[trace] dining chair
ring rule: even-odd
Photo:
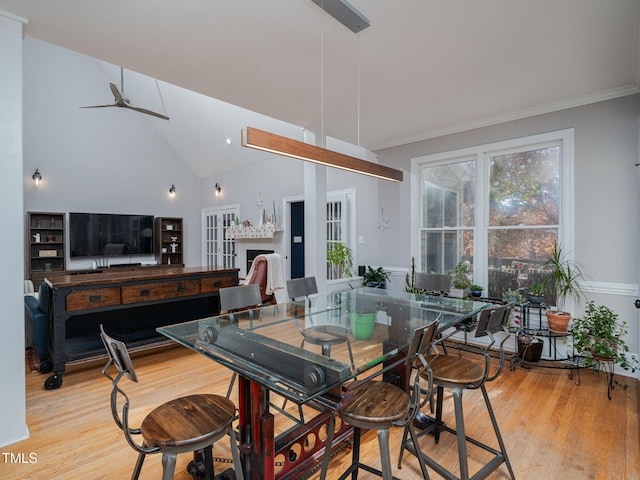
[[[483,360],[482,365],[468,358],[455,355],[438,355],[427,358],[432,374],[434,386],[437,392],[436,418],[432,424],[418,433],[418,438],[429,433],[434,433],[435,443],[439,442],[440,432],[445,431],[456,435],[460,470],[460,477],[457,477],[438,463],[434,459],[415,447],[416,443],[407,443],[407,430],[404,434],[399,459],[400,467],[405,449],[417,456],[423,458],[425,463],[445,478],[465,480],[469,479],[468,457],[466,441],[485,450],[493,455],[492,459],[481,468],[474,478],[484,478],[503,463],[507,466],[511,479],[515,479],[513,471],[486,388],[486,383],[495,380],[502,372],[505,361],[504,344],[511,335],[506,327],[511,309],[511,304],[487,307],[480,313],[474,337],[489,337],[489,342],[482,351]],[[482,391],[484,400],[499,447],[496,449],[466,435],[462,399],[464,390],[478,389]],[[454,403],[455,430],[442,422],[442,410],[444,388],[451,390]],[[499,355],[499,366],[492,372],[490,353],[496,342],[494,335],[499,332],[504,332],[504,337],[498,345]]]
[[[256,284],[219,288],[220,309],[220,313],[227,314],[231,322],[236,321],[236,312],[246,310],[251,326],[253,326],[254,314],[254,309],[250,307],[257,307],[261,305],[261,295],[259,286]],[[230,397],[237,375],[234,371],[226,394],[226,398]]]
[[[415,272],[414,283],[415,288],[427,291],[440,292],[440,293],[449,291],[451,286],[451,276],[444,274],[438,274]]]
[[[342,480],[351,475],[356,478],[359,468],[382,477],[385,480],[393,480],[389,446],[389,431],[392,426],[404,427],[411,437],[415,449],[419,449],[413,423],[417,414],[429,398],[433,384],[429,365],[426,358],[436,335],[438,320],[429,324],[415,329],[411,343],[404,360],[405,367],[416,372],[408,377],[414,379],[408,393],[403,389],[390,383],[373,380],[380,372],[356,382],[353,387],[346,391],[339,406],[329,422],[324,456],[320,478],[325,480],[328,468],[335,429],[335,416],[353,427],[352,462],[348,469],[338,478]],[[360,461],[361,434],[363,429],[377,431],[382,471]],[[429,478],[425,463],[422,458],[417,456],[424,479]],[[428,380],[426,388],[420,385],[421,378]]]
[[[203,394],[194,394],[174,399],[157,407],[145,416],[139,428],[131,428],[129,421],[130,402],[128,397],[118,384],[123,376],[137,383],[138,378],[125,343],[108,336],[101,324],[101,338],[108,354],[107,362],[102,370],[102,374],[112,382],[111,402],[111,413],[116,424],[124,433],[125,438],[131,447],[139,454],[131,479],[138,480],[146,455],[157,453],[162,453],[163,480],[170,480],[174,478],[176,458],[179,453],[199,452],[204,459],[204,471],[206,480],[214,480],[214,474],[212,450],[214,443],[227,434],[230,436],[230,444],[236,479],[244,480],[236,436],[231,424],[236,410],[234,403],[221,395]],[[118,373],[114,378],[108,372],[113,365]],[[198,466],[189,464],[189,470],[200,470]],[[141,444],[135,440],[138,434],[141,438]],[[123,404],[119,410],[118,403]]]

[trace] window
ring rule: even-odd
[[[211,267],[216,266],[226,268],[234,268],[236,256],[235,247],[235,240],[226,237],[226,228],[233,225],[238,216],[239,206],[230,206],[229,207],[202,209],[202,215],[203,248],[202,257],[202,264]]]
[[[447,273],[460,261],[469,261],[474,282],[487,286],[487,296],[500,299],[506,290],[526,289],[531,283],[540,283],[544,275],[543,266],[548,255],[556,242],[563,246],[563,251],[568,252],[572,249],[572,217],[571,212],[573,131],[557,132],[414,159],[414,172],[419,178],[419,230],[416,235],[419,251],[419,268],[425,272]]]
[[[331,245],[340,244],[353,252],[355,243],[354,238],[355,233],[350,226],[355,224],[355,220],[353,217],[355,214],[355,191],[351,190],[328,193],[327,197],[326,214],[326,229],[327,245],[329,249]],[[327,280],[335,280],[348,277],[344,270],[327,262]]]

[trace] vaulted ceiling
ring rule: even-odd
[[[134,103],[149,109],[165,109],[172,119],[163,128],[182,157],[200,177],[229,167],[210,160],[215,157],[211,138],[199,143],[194,137],[215,132],[239,140],[239,125],[251,124],[250,114],[242,109],[232,112],[211,98],[374,150],[530,115],[639,92],[639,0],[395,0],[350,0],[351,4],[369,20],[371,25],[357,35],[320,10],[312,0],[107,0],[0,0],[0,10],[27,19],[25,34],[159,80],[162,103],[153,96],[155,85],[144,87]],[[136,88],[133,79],[127,91],[132,98]],[[106,86],[104,100],[113,100]]]

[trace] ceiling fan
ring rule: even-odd
[[[109,82],[110,87],[114,97],[115,103],[111,104],[80,107],[81,108],[95,108],[116,107],[120,107],[130,109],[142,113],[166,120],[169,120],[169,117],[159,113],[138,107],[132,106],[129,99],[125,97],[124,92],[123,68],[121,66],[121,89],[118,89],[118,87],[113,81]]]

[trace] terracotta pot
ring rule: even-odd
[[[555,310],[553,311],[547,311],[546,314],[550,332],[558,334],[566,334],[568,331],[568,324],[571,318],[571,314],[567,312],[563,312]]]

